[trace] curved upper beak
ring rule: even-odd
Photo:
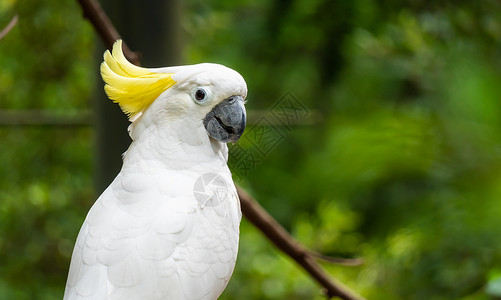
[[[231,142],[235,142],[240,138],[244,131],[246,123],[246,112],[243,99],[241,96],[231,96],[215,106],[204,118],[203,123],[210,137],[225,143]]]

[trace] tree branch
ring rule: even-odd
[[[237,185],[237,190],[241,203],[242,212],[246,218],[258,228],[274,245],[293,259],[302,267],[321,285],[325,288],[325,292],[328,297],[337,297],[348,300],[359,300],[363,298],[351,291],[339,282],[336,282],[329,277],[315,260],[313,254],[306,249],[291,237],[289,233],[270,215],[243,189]]]
[[[4,110],[0,109],[0,126],[49,126],[72,127],[82,126],[83,127],[89,126],[93,124],[94,117],[90,110],[84,110],[73,113],[53,111],[49,110]]]
[[[336,297],[347,300],[362,300],[363,298],[350,290],[342,284],[331,279],[322,268],[315,260],[315,256],[307,250],[291,237],[285,229],[270,215],[242,188],[237,186],[238,193],[241,203],[242,212],[246,218],[258,228],[276,246],[292,258],[310,274],[318,283],[324,287],[325,293],[329,298]],[[94,0],[77,0],[83,8],[85,17],[89,19],[108,49],[111,49],[113,44],[120,36],[107,16],[99,4]],[[136,64],[140,65],[138,56],[131,57],[131,53],[136,54],[127,48],[128,53],[126,57]]]
[[[0,32],[0,39],[1,39],[7,35],[17,23],[18,19],[18,15],[15,15],[11,20],[7,26]]]
[[[82,8],[84,17],[88,19],[91,23],[97,32],[107,49],[112,49],[113,43],[117,40],[122,38],[105,12],[104,11],[99,3],[95,0],[77,0]],[[125,42],[123,42],[123,51],[126,58],[132,63],[136,65],[140,65],[139,55],[137,53],[130,50]]]

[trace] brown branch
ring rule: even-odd
[[[95,0],[77,0],[82,8],[85,19],[86,18],[89,20],[97,32],[107,49],[112,49],[113,43],[117,40],[122,38],[105,12],[104,11],[99,3]],[[126,58],[132,63],[136,65],[140,65],[139,55],[135,52],[131,51],[128,47],[124,41],[123,44],[123,51]]]
[[[241,187],[237,186],[237,190],[241,203],[242,212],[246,218],[258,228],[275,246],[288,255],[307,271],[317,282],[325,288],[325,292],[328,297],[338,297],[342,299],[353,300],[359,300],[363,298],[351,291],[340,283],[333,280],[329,277],[315,260],[313,255],[306,249],[291,237],[289,233],[270,215]]]
[[[7,26],[0,32],[0,39],[4,38],[14,27],[17,23],[18,19],[18,15],[15,15],[11,20]]]
[[[311,275],[318,283],[324,287],[325,293],[329,298],[336,297],[347,300],[361,300],[363,298],[350,290],[342,284],[331,279],[317,262],[312,254],[291,237],[283,227],[271,216],[242,188],[237,186],[238,194],[240,198],[242,211],[245,217],[259,229],[273,243],[281,250],[291,257]],[[94,0],[78,0],[84,11],[85,17],[89,19],[109,50],[113,44],[120,36],[107,16],[98,3]],[[139,60],[137,56],[133,59],[129,57],[125,54],[127,58],[139,65]],[[129,51],[129,55],[134,52]]]

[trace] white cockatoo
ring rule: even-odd
[[[247,92],[246,83],[240,74],[229,68],[216,64],[202,64],[152,69],[138,67],[128,62],[123,54],[121,41],[116,41],[112,53],[105,51],[101,71],[108,97],[118,103],[132,121],[128,131],[133,141],[124,155],[122,169],[112,183],[97,200],[89,212],[78,235],[72,256],[64,299],[135,299],[139,300],[158,299],[217,299],[226,286],[232,274],[237,255],[241,214],[238,196],[227,165],[228,151],[226,143],[237,141],[244,131],[246,120],[244,102]]]

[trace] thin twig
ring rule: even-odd
[[[301,266],[320,284],[324,287],[325,293],[329,298],[336,297],[347,300],[362,300],[363,298],[350,290],[342,284],[331,279],[317,262],[312,254],[291,237],[283,227],[270,215],[242,188],[237,186],[237,190],[240,197],[242,212],[247,219],[263,232],[264,235],[281,250],[291,257]],[[120,36],[107,16],[98,3],[94,0],[78,0],[84,10],[84,14],[91,22],[107,47],[111,49],[113,44]],[[135,60],[127,58],[139,65],[139,59],[136,55]],[[131,51],[128,50],[130,56]]]
[[[358,266],[363,264],[365,259],[361,258],[345,258],[333,257],[329,256],[313,251],[309,250],[309,253],[313,256],[319,259],[329,263],[334,264],[346,266]]]
[[[18,20],[18,15],[15,15],[11,20],[7,26],[0,32],[0,39],[4,38],[14,27],[17,24]]]

